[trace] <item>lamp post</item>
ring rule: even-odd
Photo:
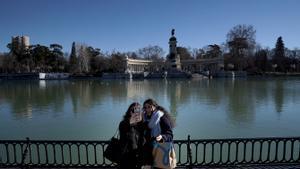
[[[277,65],[278,64],[274,64],[272,65],[273,71],[276,71]]]
[[[227,67],[231,69],[231,71],[234,67],[235,66],[231,63],[227,64]]]
[[[293,71],[296,69],[296,65],[295,64],[291,64],[290,67]]]

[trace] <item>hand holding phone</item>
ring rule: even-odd
[[[142,121],[142,116],[141,109],[140,108],[136,108],[135,110],[134,108],[134,113],[133,113],[136,124],[137,123],[141,121]]]
[[[141,121],[142,121],[142,113],[140,109],[138,108],[134,109],[134,112],[132,114],[131,120],[133,123],[137,123]]]
[[[137,112],[135,116],[136,122],[138,122],[142,121],[142,113],[140,111],[138,114]]]

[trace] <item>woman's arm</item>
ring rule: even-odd
[[[162,140],[165,142],[169,142],[173,141],[173,134],[172,127],[170,119],[168,119],[166,115],[165,115],[161,117],[160,120],[161,132]]]

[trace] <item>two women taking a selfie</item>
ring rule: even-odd
[[[169,113],[162,107],[157,104],[153,99],[148,99],[143,103],[143,107],[138,103],[132,103],[128,108],[124,116],[123,120],[119,123],[119,128],[121,147],[121,153],[120,168],[125,169],[156,168],[174,168],[176,165],[176,160],[175,153],[172,141],[173,141],[173,133],[174,121],[171,117]],[[165,155],[169,156],[167,162],[163,160]]]

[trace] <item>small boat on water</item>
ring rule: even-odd
[[[39,79],[42,80],[55,80],[64,79],[68,79],[70,75],[69,73],[39,73]]]

